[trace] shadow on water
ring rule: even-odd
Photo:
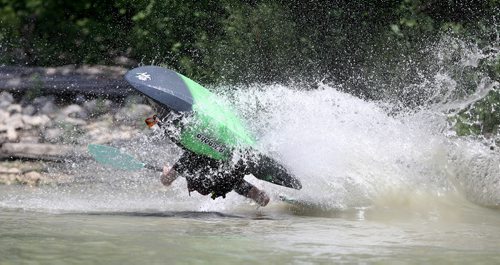
[[[279,204],[279,208],[278,212],[284,216],[310,217],[331,218],[343,218],[352,220],[359,219],[359,215],[365,211],[367,207],[358,207],[346,208],[330,207],[327,205],[319,203],[303,202],[305,203],[290,203],[284,202]]]
[[[225,218],[240,219],[244,219],[247,217],[217,212],[208,212],[186,211],[124,211],[108,211],[106,212],[96,212],[74,213],[65,213],[65,215],[79,215],[102,216],[115,216],[138,217],[150,217],[173,218],[201,219],[214,219]]]
[[[268,216],[263,214],[255,213],[248,215],[236,215],[213,211],[145,211],[96,211],[94,212],[81,212],[61,213],[64,215],[74,215],[97,216],[110,216],[133,217],[147,217],[170,218],[175,218],[196,219],[200,220],[221,219],[237,219],[244,220],[242,219],[259,220],[274,220],[274,218]]]

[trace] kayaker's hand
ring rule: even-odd
[[[163,171],[161,175],[161,181],[163,185],[168,186],[177,178],[177,173],[172,167],[168,166],[164,166],[163,169]]]

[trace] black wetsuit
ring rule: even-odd
[[[241,160],[234,166],[225,161],[213,159],[205,156],[199,155],[187,149],[179,142],[179,138],[182,116],[178,115],[172,115],[166,122],[157,124],[165,130],[165,134],[169,137],[171,141],[184,150],[184,152],[179,160],[175,164],[173,168],[177,173],[182,175],[186,178],[189,192],[196,191],[203,195],[211,194],[211,197],[214,199],[220,196],[224,198],[227,193],[234,190],[240,195],[247,196],[248,192],[254,186],[244,180],[244,176],[248,174],[247,167]]]
[[[227,162],[210,158],[196,154],[186,149],[181,157],[173,167],[174,170],[186,178],[189,192],[196,191],[203,195],[211,194],[211,197],[214,199],[220,196],[224,198],[227,193],[233,190],[245,197],[253,186],[244,180],[244,176],[247,174],[246,169],[242,162],[238,163],[234,166],[230,166]]]

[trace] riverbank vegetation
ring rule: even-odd
[[[65,1],[57,0],[0,0],[0,63],[10,65],[52,66],[72,64],[119,64],[131,67],[138,64],[162,64],[179,71],[205,84],[264,83],[300,81],[310,84],[320,81],[337,84],[350,93],[372,100],[393,100],[404,108],[424,106],[447,94],[442,90],[453,90],[452,96],[459,97],[474,93],[484,81],[491,85],[500,79],[499,38],[500,1],[496,0],[462,1],[417,0],[333,1],[276,1],[262,0],[184,1],[132,0],[103,1],[93,0]],[[496,133],[499,123],[497,110],[488,106],[499,103],[496,89],[478,103],[481,107],[463,110],[456,120],[458,134]],[[467,62],[467,52],[472,54]]]

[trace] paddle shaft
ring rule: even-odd
[[[162,172],[163,170],[163,168],[156,166],[148,164],[144,164],[144,168],[155,171]]]

